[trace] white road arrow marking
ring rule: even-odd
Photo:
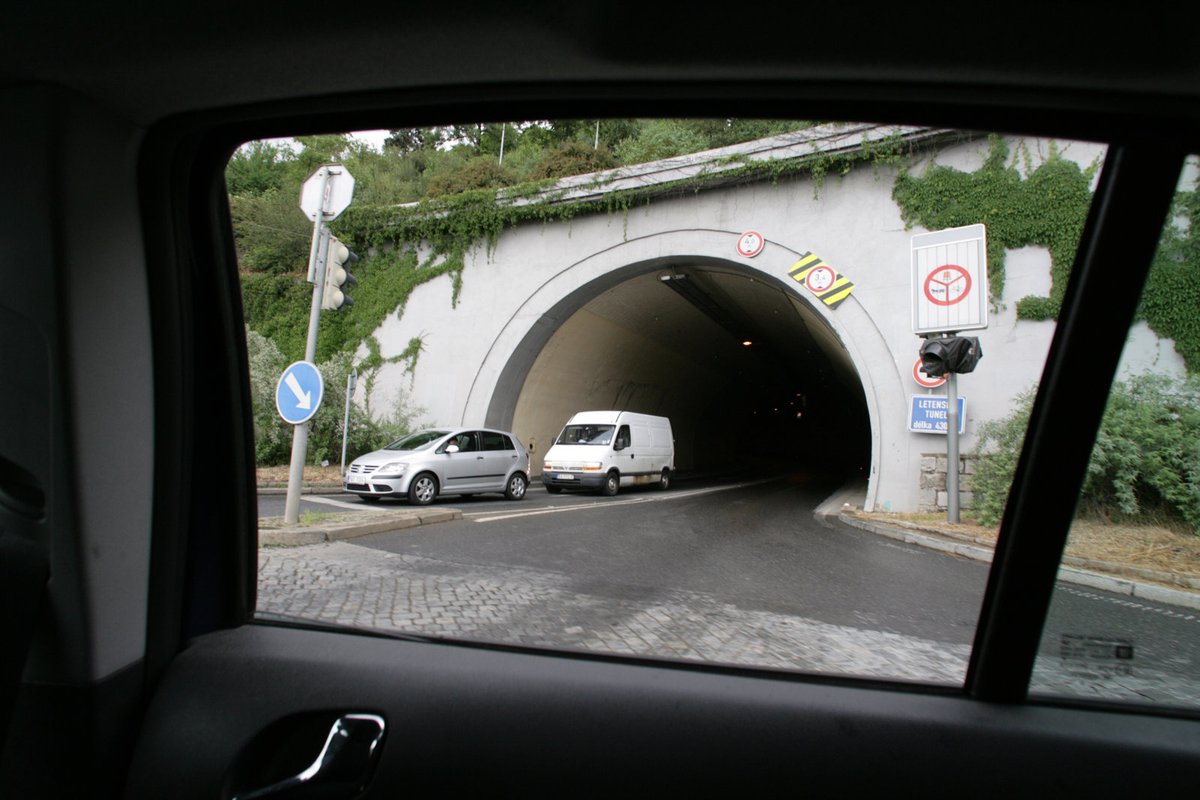
[[[294,373],[289,373],[285,378],[285,383],[295,396],[297,401],[297,407],[306,410],[311,408],[311,392],[304,392]]]

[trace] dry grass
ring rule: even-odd
[[[1089,560],[1109,563],[1200,579],[1200,536],[1156,525],[1128,525],[1090,520],[1078,520],[1073,524],[1067,547],[1067,555]],[[936,532],[948,537],[994,546],[998,530],[966,522],[953,524],[946,521],[945,515],[926,514],[866,513],[857,512],[858,517],[884,522],[893,522]]]

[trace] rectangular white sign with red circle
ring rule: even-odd
[[[912,320],[914,334],[949,333],[987,328],[988,299],[986,233],[984,225],[978,224],[912,236],[911,262],[912,266]]]

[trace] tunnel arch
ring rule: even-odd
[[[561,398],[532,414],[539,422],[531,425],[530,393],[538,390],[539,359],[560,359],[543,370],[562,384],[569,373],[562,353],[552,354],[556,337],[565,336],[580,318],[621,317],[622,298],[645,304],[657,281],[666,287],[676,275],[701,288],[699,301],[681,292],[657,295],[663,309],[692,305],[693,331],[701,331],[710,345],[702,351],[719,350],[722,335],[732,343],[737,337],[737,326],[748,321],[761,339],[751,348],[757,359],[782,363],[785,377],[778,387],[766,378],[770,368],[753,370],[750,379],[783,391],[789,374],[805,372],[803,383],[819,396],[798,392],[807,404],[832,395],[843,408],[826,407],[815,421],[819,429],[823,417],[827,424],[820,439],[828,454],[839,456],[858,448],[870,498],[874,496],[884,448],[880,437],[890,403],[902,393],[900,374],[881,335],[853,296],[833,312],[789,279],[786,272],[804,252],[771,240],[756,258],[742,258],[734,248],[740,232],[700,229],[666,231],[629,240],[576,260],[539,286],[510,318],[493,342],[473,381],[463,419],[482,418],[490,425],[512,429],[535,448],[535,463],[540,467],[538,445],[556,434],[566,412]],[[654,396],[654,385],[631,379],[628,386],[599,385],[579,387],[573,409],[619,406],[650,413],[675,412],[681,467],[704,467],[702,454],[714,449],[696,445],[703,429],[710,435],[719,411],[679,414],[678,404]],[[727,360],[724,372],[701,375],[689,392],[701,395],[705,383],[731,383]],[[576,354],[588,352],[587,332],[574,331]],[[727,443],[715,453],[755,454]],[[616,319],[615,326],[638,327],[627,320]],[[629,350],[654,350],[643,342]],[[797,352],[787,353],[789,335]],[[614,356],[591,353],[599,361]],[[640,342],[625,335],[625,345]],[[603,326],[592,319],[592,332]],[[761,317],[770,306],[769,320]],[[707,316],[700,328],[694,322]],[[607,346],[622,347],[610,339]]]

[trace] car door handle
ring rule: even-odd
[[[354,713],[342,715],[332,726],[320,753],[310,766],[295,776],[263,788],[236,795],[233,800],[255,800],[259,798],[270,798],[274,800],[298,800],[312,797],[331,798],[338,797],[353,798],[359,796],[368,783],[382,749],[381,744],[387,727],[383,718],[375,714]]]
[[[476,457],[478,461],[479,460],[483,460],[484,458],[484,456],[480,455]]]

